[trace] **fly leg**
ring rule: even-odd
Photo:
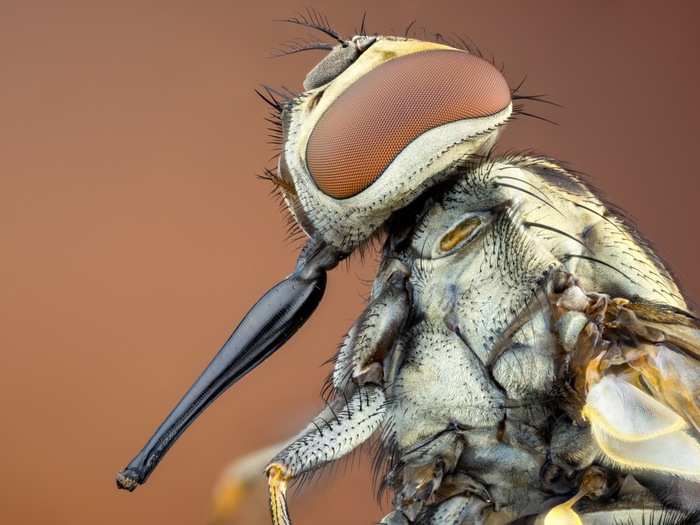
[[[288,441],[284,441],[252,452],[235,460],[223,471],[214,489],[212,515],[210,521],[211,525],[219,525],[230,522],[235,518],[236,522],[252,524],[268,523],[269,519],[264,509],[264,503],[266,496],[266,483],[260,474],[268,463],[270,458],[287,445]]]
[[[275,457],[267,468],[273,524],[284,525],[290,523],[286,502],[286,490],[288,483],[348,454],[367,440],[381,425],[385,412],[384,375],[383,362],[394,347],[400,331],[409,315],[410,301],[407,285],[408,269],[397,261],[380,274],[376,281],[372,300],[348,333],[337,357],[332,379],[335,397],[324,411],[288,446]]]
[[[465,473],[456,471],[457,464],[464,448],[464,437],[456,430],[447,430],[426,443],[420,444],[404,454],[398,464],[389,474],[386,481],[394,489],[395,495],[393,503],[395,510],[381,522],[386,524],[433,523],[442,523],[440,516],[457,516],[462,514],[476,516],[492,501],[486,488]],[[448,520],[443,523],[453,523]]]
[[[368,439],[377,429],[383,421],[385,409],[385,395],[380,387],[368,385],[356,390],[353,396],[344,404],[335,408],[329,404],[294,441],[275,456],[266,469],[268,480],[273,525],[286,525],[290,523],[286,501],[286,491],[288,483],[350,453]]]
[[[333,388],[337,391],[343,392],[354,389],[355,385],[370,384],[383,385],[385,377],[383,362],[393,348],[410,312],[410,301],[408,283],[409,270],[402,263],[395,261],[376,279],[372,300],[350,330],[338,354],[332,377]]]
[[[695,395],[700,370],[696,359],[688,357],[699,353],[697,322],[692,315],[667,305],[594,293],[584,293],[573,276],[562,274],[553,288],[554,310],[561,343],[566,352],[567,372],[571,378],[572,420],[584,420],[593,454],[571,454],[582,447],[577,439],[569,449],[558,447],[556,456],[583,459],[590,464],[592,457],[599,456],[622,471],[630,473],[664,505],[686,512],[700,512],[700,447],[696,432],[700,424],[700,408]],[[564,515],[571,515],[570,522],[575,523],[572,507],[585,494],[581,491],[571,500],[551,510],[562,524]]]

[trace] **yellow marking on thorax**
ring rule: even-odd
[[[480,219],[477,217],[470,217],[462,221],[443,236],[440,242],[440,248],[443,252],[447,252],[451,250],[470,235],[481,223]]]

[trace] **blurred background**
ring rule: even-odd
[[[266,142],[266,108],[252,91],[262,83],[299,89],[305,73],[321,55],[309,53],[278,59],[268,57],[277,45],[306,31],[273,20],[293,15],[307,4],[290,1],[45,2],[0,0],[0,398],[4,412],[0,436],[0,522],[30,524],[206,524],[215,481],[229,460],[293,434],[321,406],[319,391],[338,341],[360,310],[374,264],[372,259],[334,270],[319,312],[289,344],[219,400],[183,436],[145,486],[130,494],[115,489],[114,474],[131,459],[261,293],[291,270],[298,246],[286,240],[284,223],[265,183],[256,179],[275,151]],[[588,174],[605,195],[629,212],[678,276],[691,300],[700,298],[696,217],[700,197],[697,173],[700,18],[693,2],[502,2],[393,0],[380,2],[320,2],[315,4],[344,36],[358,28],[365,9],[369,32],[400,33],[414,19],[416,35],[425,31],[467,35],[504,65],[511,86],[527,75],[524,92],[547,95],[565,108],[529,107],[560,125],[529,119],[515,121],[504,135],[501,149],[532,149],[560,158]],[[292,516],[305,525],[375,523],[384,514],[374,501],[368,457],[361,457],[291,497]]]

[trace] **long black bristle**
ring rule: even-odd
[[[279,20],[279,21],[301,26],[316,30],[332,38],[343,45],[347,42],[340,36],[338,32],[333,29],[330,24],[327,17],[316,10],[311,8],[307,8],[305,13],[300,13],[296,16],[290,18]]]
[[[553,209],[558,213],[563,216],[565,215],[557,208],[551,203],[538,196],[532,192],[523,188],[518,187],[510,184],[500,182],[496,182],[496,185],[510,188],[527,194],[540,201]]]
[[[255,88],[255,93],[267,104],[272,108],[279,113],[281,113],[283,108],[280,102],[266,89],[267,93],[265,94],[259,90]]]
[[[559,124],[555,121],[537,114],[530,112],[524,110],[522,104],[515,104],[513,111],[514,116],[523,116],[546,122],[553,125],[558,126]]]
[[[633,283],[635,284],[637,283],[621,270],[611,264],[604,261],[600,259],[593,257],[584,255],[572,254],[568,254],[564,256],[563,260],[567,260],[571,258],[578,258],[583,259],[600,264],[619,273],[621,275]]]
[[[272,51],[271,56],[273,58],[277,58],[307,51],[315,50],[330,51],[335,47],[331,44],[302,38],[296,38],[283,43],[277,48]]]
[[[416,20],[412,20],[407,26],[405,30],[404,31],[404,38],[408,38],[409,36],[410,31],[416,22]]]
[[[521,224],[526,227],[535,227],[546,230],[556,233],[560,234],[576,242],[582,246],[588,249],[588,247],[582,241],[578,239],[574,236],[565,232],[554,227],[538,223],[527,221],[525,221]]]
[[[368,12],[364,11],[362,17],[360,28],[357,34],[362,36],[366,36],[367,35],[366,24],[366,17],[367,13]]]

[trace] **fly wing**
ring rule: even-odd
[[[561,337],[571,340],[571,326],[576,325],[579,331],[576,343],[563,345],[568,351],[566,372],[576,398],[582,401],[581,414],[590,424],[593,437],[602,453],[612,462],[626,470],[644,470],[670,474],[700,482],[700,444],[697,439],[700,431],[700,331],[695,317],[674,307],[644,302],[631,302],[625,299],[614,299],[598,294],[585,294],[588,300],[575,303],[576,315],[570,315],[571,297],[582,293],[570,291],[573,286],[554,301]]]
[[[640,373],[645,385],[655,398],[660,400],[691,425],[700,433],[700,364],[697,359],[690,357],[686,354],[663,345],[656,345],[653,350],[648,352],[635,365]]]
[[[679,415],[697,431],[700,431],[700,331],[697,326],[697,319],[690,314],[668,306],[639,302],[623,305],[608,329],[621,331],[621,336],[629,336],[633,350],[629,351],[627,359],[629,366],[640,374],[640,382],[651,395]]]
[[[586,399],[584,414],[590,422],[593,437],[603,453],[615,463],[628,469],[661,471],[692,479],[700,479],[700,444],[686,432],[688,425],[682,417],[644,391],[628,382],[623,376],[608,375],[592,387]]]

